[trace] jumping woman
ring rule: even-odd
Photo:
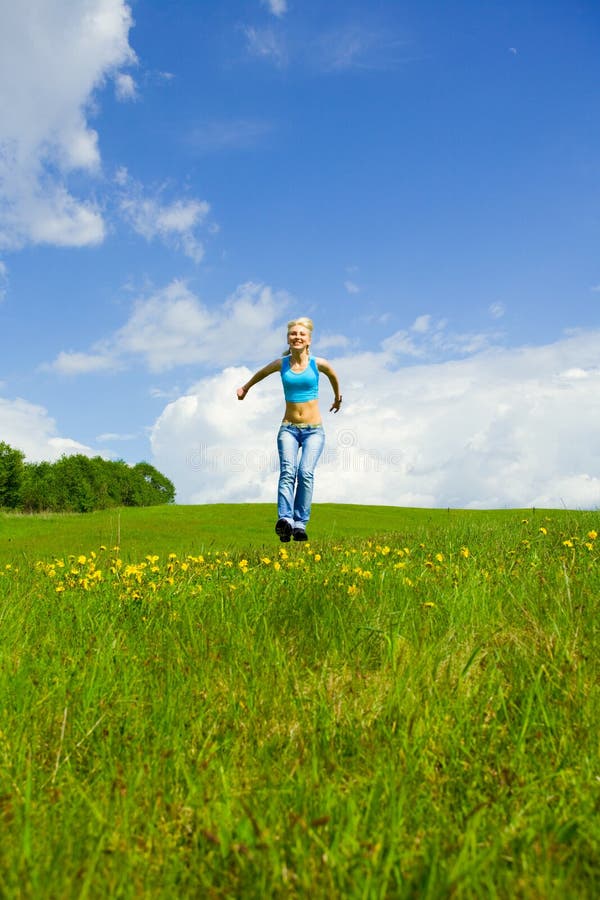
[[[287,332],[288,348],[282,357],[274,360],[255,373],[244,386],[237,389],[237,399],[243,400],[252,386],[275,372],[280,372],[285,400],[285,413],[277,436],[280,470],[278,489],[278,520],[274,529],[282,542],[307,540],[306,527],[310,517],[314,470],[324,448],[325,436],[318,401],[319,373],[326,374],[334,393],[334,401],[329,410],[338,413],[342,402],[337,375],[327,360],[311,356],[310,352],[313,324],[307,317],[289,321]]]

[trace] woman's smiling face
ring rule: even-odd
[[[293,325],[289,330],[287,336],[289,347],[295,349],[301,349],[310,346],[310,333],[304,326],[298,325]]]

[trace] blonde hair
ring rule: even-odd
[[[313,327],[313,323],[312,319],[305,317],[300,317],[295,319],[290,320],[287,325],[287,331],[288,335],[290,331],[294,325],[299,325],[305,328],[309,333],[312,339]],[[282,355],[285,356],[290,355],[291,352],[288,344],[288,346],[284,351]]]

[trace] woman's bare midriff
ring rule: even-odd
[[[311,425],[318,425],[322,424],[321,416],[317,399],[301,403],[286,402],[284,421],[296,425],[306,424]]]

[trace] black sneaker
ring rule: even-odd
[[[294,541],[308,541],[308,536],[305,529],[296,527],[292,531]]]
[[[292,527],[286,519],[280,518],[277,522],[275,528],[275,532],[279,537],[281,542],[289,542],[292,534]]]

